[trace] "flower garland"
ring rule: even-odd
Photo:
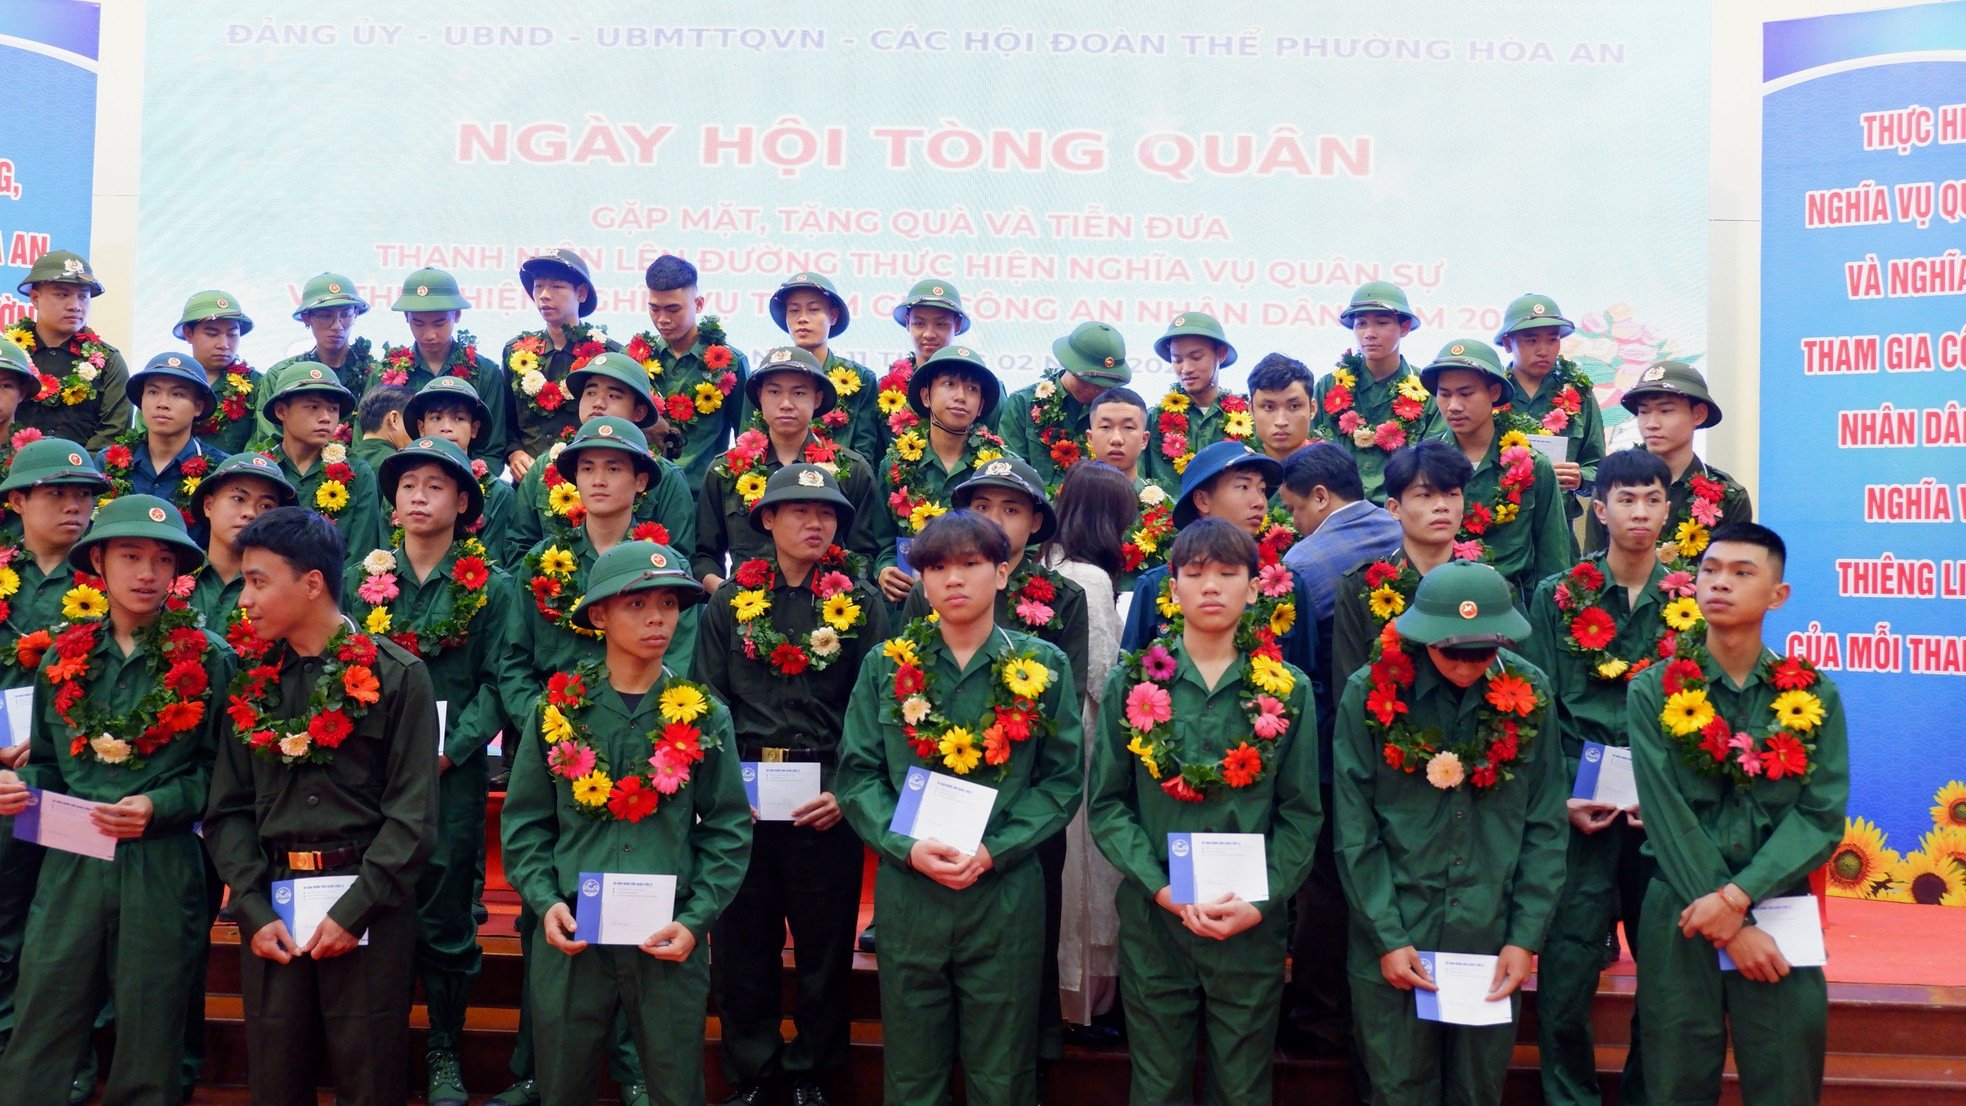
[[[1551,399],[1552,409],[1540,420],[1540,428],[1544,433],[1559,435],[1566,433],[1572,421],[1581,411],[1583,393],[1594,389],[1594,383],[1575,362],[1559,355],[1555,369],[1551,375],[1560,388]]]
[[[136,449],[148,440],[145,432],[133,428],[120,435],[104,452],[102,461],[104,474],[110,482],[110,489],[100,500],[104,502],[132,492]],[[183,478],[179,486],[178,495],[184,497],[177,507],[188,528],[197,524],[186,504],[212,466],[206,454],[199,453],[183,461],[178,467]]]
[[[1381,754],[1389,767],[1408,774],[1421,773],[1436,789],[1451,790],[1466,782],[1484,791],[1512,779],[1523,748],[1537,733],[1533,717],[1548,706],[1547,696],[1529,680],[1502,663],[1487,673],[1472,737],[1443,746],[1444,735],[1437,728],[1417,729],[1407,717],[1410,705],[1401,695],[1413,686],[1417,668],[1394,624],[1388,623],[1375,640],[1368,667],[1372,685],[1366,699],[1366,729],[1381,743]]]
[[[1019,567],[1011,574],[1004,590],[1008,609],[1021,625],[1020,630],[1036,633],[1060,627],[1062,620],[1052,605],[1057,597],[1057,586],[1046,571],[1031,556],[1021,557]]]
[[[1396,559],[1382,559],[1367,566],[1364,577],[1364,589],[1360,594],[1371,617],[1383,626],[1404,612],[1417,590],[1421,576],[1406,557],[1401,556]]]
[[[618,771],[597,745],[582,717],[592,703],[592,689],[602,684],[601,662],[596,660],[549,678],[539,725],[549,772],[568,782],[575,811],[594,820],[635,823],[656,812],[662,800],[686,788],[705,751],[719,747],[719,740],[705,733],[696,721],[710,711],[715,700],[702,685],[671,677],[664,682],[656,700],[661,724],[647,735],[652,751],[645,771]]]
[[[444,556],[453,562],[447,591],[452,604],[449,616],[432,624],[394,631],[395,613],[392,603],[401,596],[398,581],[399,558],[392,549],[374,549],[360,562],[366,577],[356,589],[358,599],[367,609],[359,612],[366,633],[386,636],[414,655],[430,659],[462,643],[476,615],[486,606],[490,569],[484,544],[476,538],[468,536],[454,541]]]
[[[1659,720],[1666,738],[1679,747],[1683,761],[1697,773],[1746,785],[1759,778],[1805,780],[1813,773],[1816,733],[1826,716],[1821,698],[1811,690],[1821,678],[1815,666],[1803,657],[1767,658],[1760,666],[1761,677],[1779,691],[1769,706],[1770,719],[1761,726],[1737,731],[1716,709],[1707,692],[1710,682],[1703,663],[1706,657],[1703,644],[1688,648],[1666,665],[1662,682],[1666,698]]]
[[[1169,459],[1176,474],[1184,473],[1196,451],[1191,436],[1191,397],[1177,388],[1170,391],[1160,402],[1156,429],[1161,437],[1160,452]],[[1247,398],[1233,393],[1222,392],[1217,405],[1224,414],[1223,439],[1246,442],[1253,434],[1254,428]]]
[[[381,361],[371,369],[369,387],[379,384],[393,386],[407,386],[412,374],[420,365],[420,355],[414,344],[400,347],[385,344]],[[475,337],[468,331],[458,330],[454,334],[440,375],[455,377],[469,381],[473,380],[478,353]]]
[[[84,327],[69,338],[62,348],[74,357],[67,372],[60,378],[34,367],[41,386],[32,401],[47,407],[76,406],[94,399],[99,395],[97,382],[115,351],[92,329]],[[30,355],[39,348],[38,333],[30,317],[25,317],[4,332],[6,336]]]
[[[1073,420],[1067,411],[1065,402],[1069,394],[1053,377],[1045,377],[1034,385],[1035,401],[1030,408],[1030,416],[1039,431],[1039,441],[1046,449],[1049,460],[1060,469],[1068,469],[1091,453],[1084,434],[1073,427]]]
[[[734,357],[717,316],[703,316],[698,323],[698,338],[706,346],[700,358],[706,370],[706,378],[687,390],[687,385],[680,385],[673,391],[664,391],[661,386],[667,370],[660,355],[674,352],[659,335],[644,331],[634,336],[624,349],[625,354],[645,368],[656,394],[658,411],[674,426],[685,429],[699,418],[719,412],[735,389],[737,376],[729,369]]]
[[[1165,558],[1165,547],[1175,533],[1172,517],[1172,500],[1166,489],[1149,480],[1138,491],[1139,508],[1134,522],[1123,538],[1121,550],[1124,572],[1132,573],[1140,570],[1151,562],[1158,563]]]
[[[570,525],[561,517],[548,520],[556,529],[538,549],[527,554],[524,562],[530,573],[528,585],[538,611],[551,625],[583,637],[600,638],[601,632],[576,625],[572,621],[572,612],[583,596],[569,594],[578,569],[578,559],[569,549],[577,538],[578,522]],[[646,521],[631,526],[626,540],[669,544],[669,532],[661,523]]]
[[[1257,540],[1259,559],[1257,598],[1244,613],[1238,633],[1247,633],[1258,646],[1273,646],[1296,625],[1295,573],[1281,562],[1283,552],[1293,543],[1294,534],[1284,525],[1272,523]],[[1156,599],[1157,609],[1163,619],[1162,636],[1179,635],[1185,630],[1185,620],[1174,594],[1174,573],[1171,569],[1162,580]]]
[[[234,360],[219,375],[213,387],[216,403],[211,413],[193,423],[192,436],[199,438],[213,437],[224,430],[228,424],[235,423],[249,416],[252,411],[252,401],[256,387],[254,372],[249,364],[242,360]]]
[[[1190,759],[1177,749],[1170,684],[1178,665],[1170,650],[1158,642],[1127,655],[1123,665],[1131,682],[1124,708],[1128,748],[1167,795],[1182,802],[1203,802],[1223,787],[1240,790],[1268,777],[1276,751],[1276,740],[1289,730],[1292,720],[1286,702],[1295,687],[1295,678],[1274,642],[1263,644],[1249,637],[1237,642],[1241,659],[1238,698],[1256,743],[1244,739],[1224,752],[1219,762]]]
[[[319,514],[335,521],[350,503],[349,485],[354,481],[354,471],[347,457],[347,447],[339,441],[326,443],[320,456],[323,467],[321,483],[316,488],[312,506]],[[267,450],[262,455],[277,463],[284,458],[278,450]]]
[[[738,435],[733,444],[712,467],[713,474],[730,482],[747,510],[755,505],[765,492],[768,480],[764,458],[772,446],[765,431],[754,427]],[[842,482],[851,472],[850,460],[837,442],[815,431],[803,447],[801,457],[804,462],[821,466]]]
[[[1728,488],[1727,484],[1700,473],[1692,475],[1688,482],[1691,495],[1687,507],[1687,515],[1675,524],[1669,518],[1668,525],[1674,531],[1669,543],[1673,548],[1668,562],[1676,569],[1693,572],[1697,567],[1697,562],[1710,542],[1711,528],[1719,523]]]
[[[827,363],[833,367],[825,371],[835,390],[837,401],[833,409],[827,412],[819,421],[827,430],[836,433],[847,426],[852,418],[846,401],[850,397],[857,394],[863,386],[862,376],[850,365],[829,352]]]
[[[919,490],[932,458],[927,436],[916,430],[908,430],[898,436],[890,449],[891,460],[888,464],[888,484],[894,489],[887,498],[889,508],[904,534],[917,534],[929,520],[948,511],[947,505],[933,500]],[[1004,455],[1003,439],[979,424],[971,428],[955,471],[973,470]]]
[[[908,403],[909,387],[917,361],[911,353],[892,362],[886,375],[878,380],[876,401],[878,410],[885,417],[890,434],[898,436],[918,426],[921,420]]]
[[[932,767],[945,767],[958,775],[966,775],[983,762],[1000,768],[999,779],[1008,774],[1010,754],[1014,745],[1052,732],[1055,723],[1040,710],[1039,700],[1055,676],[1033,653],[1003,648],[992,662],[991,695],[982,713],[970,724],[957,724],[942,711],[931,670],[920,658],[938,632],[932,617],[914,619],[884,646],[884,655],[896,665],[892,683],[892,702],[883,710],[887,720],[900,725],[916,756]]]
[[[43,673],[53,692],[53,706],[73,734],[68,753],[81,761],[136,769],[182,734],[192,731],[205,719],[210,682],[206,666],[211,644],[200,626],[200,614],[187,603],[192,577],[177,577],[157,619],[135,631],[137,646],[147,655],[152,687],[126,715],[110,715],[90,699],[91,657],[102,637],[105,624],[101,615],[56,626],[49,631],[56,660]]]
[[[1368,372],[1363,356],[1348,350],[1328,378],[1331,383],[1322,403],[1324,415],[1334,419],[1337,429],[1350,437],[1352,444],[1359,450],[1375,448],[1390,453],[1416,440],[1424,425],[1429,394],[1416,375],[1406,374],[1399,379],[1391,406],[1391,418],[1376,424],[1370,423],[1356,408],[1356,391],[1360,374]]]
[[[1523,495],[1534,483],[1536,454],[1530,445],[1523,424],[1526,420],[1514,414],[1508,404],[1496,409],[1494,418],[1499,476],[1495,490],[1487,501],[1467,505],[1455,550],[1456,558],[1468,560],[1485,560],[1491,551],[1483,539],[1492,529],[1514,523],[1520,516]]]
[[[777,675],[789,677],[828,669],[841,657],[843,643],[856,637],[867,621],[866,609],[852,598],[853,576],[860,574],[857,562],[837,544],[831,545],[809,575],[808,589],[818,605],[821,622],[797,642],[777,629],[771,616],[771,592],[779,577],[775,566],[767,559],[751,559],[740,565],[732,576],[739,588],[731,597],[730,606],[737,623],[744,653],[748,659],[765,661]]]
[[[572,398],[563,380],[549,380],[541,366],[552,351],[549,334],[544,330],[525,332],[512,340],[507,360],[514,390],[532,410],[543,416],[550,416]],[[605,331],[599,324],[575,323],[565,327],[566,347],[572,358],[569,371],[580,368],[588,361],[606,352]]]
[[[260,637],[244,617],[234,619],[226,635],[244,664],[232,681],[227,709],[235,734],[254,755],[284,766],[331,763],[335,751],[353,732],[355,725],[380,700],[381,688],[374,669],[378,653],[375,641],[366,634],[352,632],[345,623],[326,644],[324,664],[300,716],[293,718],[270,718],[280,667],[265,661],[274,644]]]
[[[1659,660],[1669,660],[1696,642],[1690,635],[1703,632],[1704,622],[1693,599],[1693,579],[1687,572],[1671,572],[1658,583],[1659,592],[1668,599],[1659,635],[1653,643],[1632,658],[1620,657],[1609,651],[1619,627],[1602,603],[1616,585],[1592,558],[1574,565],[1555,587],[1553,597],[1568,650],[1581,659],[1591,678],[1604,682],[1627,683]]]

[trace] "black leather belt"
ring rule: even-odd
[[[355,865],[362,859],[364,850],[360,847],[351,846],[325,850],[284,851],[286,865],[290,870],[302,872],[320,872]]]
[[[826,764],[834,763],[836,756],[835,751],[806,748],[791,748],[738,741],[740,760],[767,763],[785,763],[804,762]]]

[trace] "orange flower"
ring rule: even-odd
[[[360,665],[351,665],[341,674],[344,690],[349,698],[362,705],[372,705],[379,701],[380,693],[379,683],[370,669]]]
[[[1225,782],[1232,788],[1243,788],[1256,781],[1262,769],[1261,753],[1244,741],[1236,747],[1226,751],[1222,763],[1222,771]]]
[[[59,657],[56,662],[48,667],[46,675],[50,683],[59,683],[73,679],[86,671],[89,665],[89,658],[86,652],[70,656]]]
[[[995,766],[1004,764],[1008,759],[1010,751],[1010,742],[1002,724],[994,724],[983,731],[984,747],[984,758],[986,763]]]
[[[21,636],[16,643],[16,658],[22,667],[30,669],[38,667],[46,650],[53,645],[53,637],[46,629],[40,629]]]
[[[1536,703],[1536,694],[1532,685],[1524,678],[1511,675],[1501,675],[1490,680],[1485,698],[1496,710],[1506,714],[1510,713],[1526,716],[1534,711]]]

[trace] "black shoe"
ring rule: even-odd
[[[768,1084],[761,1079],[736,1085],[725,1098],[718,1100],[717,1106],[765,1106],[770,1100]]]
[[[860,952],[872,954],[876,952],[876,928],[874,923],[870,921],[869,925],[860,933],[857,943],[857,947]]]
[[[817,1083],[810,1081],[800,1081],[793,1089],[792,1100],[793,1106],[831,1106],[823,1091]]]
[[[1123,1035],[1118,1029],[1111,1026],[1096,1024],[1082,1025],[1067,1023],[1062,1028],[1063,1039],[1066,1044],[1076,1047],[1098,1049],[1115,1047],[1123,1043]]]
[[[485,1106],[538,1106],[541,1100],[535,1079],[525,1079],[517,1082],[490,1100]]]
[[[489,915],[487,910],[482,904],[474,903],[472,910],[472,915],[475,926],[483,926],[487,923]]]

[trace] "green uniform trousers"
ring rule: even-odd
[[[102,1101],[120,1106],[177,1106],[182,1100],[184,1018],[188,993],[203,991],[201,945],[210,940],[204,910],[202,845],[196,835],[183,831],[155,838],[120,842],[110,863],[54,850],[46,853],[40,887],[28,920],[17,993],[18,1024],[0,1064],[0,1081],[9,1102],[27,1106],[66,1106],[78,1059],[77,1041],[86,1047],[106,993],[116,1009],[117,1036]]]
[[[1413,993],[1396,989],[1379,978],[1359,975],[1362,965],[1354,963],[1351,981],[1357,1052],[1368,1074],[1371,1106],[1500,1106],[1507,1069],[1517,1036],[1516,1022],[1497,1026],[1472,1027],[1420,1020]],[[1520,1017],[1520,995],[1510,998],[1514,1018]]]
[[[591,946],[573,957],[551,947],[537,930],[528,939],[527,977],[536,1014],[531,1024],[542,1106],[592,1106],[604,1055],[625,1020],[646,1069],[650,1102],[665,1106],[685,1106],[704,1102],[703,1045],[709,988],[708,949],[701,939],[686,962],[662,962],[632,946]]]
[[[876,883],[876,911],[881,920],[878,981],[884,1018],[884,1100],[887,1106],[947,1106],[956,1062],[962,1063],[968,1106],[1027,1106],[1036,1100],[1037,1013],[1041,958],[1053,952],[1043,947],[1043,878],[1033,858],[1000,873],[988,873],[967,889],[955,892],[912,872],[886,869]]]
[[[533,1005],[533,951],[539,918],[522,902],[516,923],[523,958],[521,991],[517,1032],[508,1068],[518,1081],[536,1077],[535,1024]],[[643,1082],[643,1068],[625,1014],[615,1016],[610,1043],[610,1074],[619,1085]],[[565,955],[545,945],[542,940],[538,946],[557,957]]]
[[[12,834],[13,817],[0,818],[0,1049],[4,1046],[15,1024],[15,995],[20,973],[20,962],[28,917],[34,897],[44,852],[40,846],[15,839]]]
[[[1641,925],[1638,997],[1649,1100],[1655,1106],[1710,1106],[1720,1095],[1728,1037],[1731,1032],[1742,1100],[1752,1106],[1812,1106],[1820,1100],[1826,1045],[1827,995],[1825,978],[1821,968],[1796,968],[1776,984],[1756,983],[1735,972],[1721,972],[1715,948],[1703,938],[1685,938],[1678,929],[1678,916],[1685,905],[1664,881],[1653,881],[1645,897]]]
[[[1565,887],[1540,953],[1537,969],[1538,1041],[1544,1099],[1551,1106],[1598,1106],[1602,1099],[1597,1077],[1591,1016],[1601,970],[1616,948],[1611,928],[1621,922],[1636,961],[1641,908],[1656,865],[1641,853],[1645,835],[1621,818],[1594,835],[1572,830],[1568,848]],[[1644,1106],[1647,1102],[1641,1057],[1638,1013],[1634,1007],[1628,1052],[1618,1093],[1622,1106]]]
[[[1119,929],[1117,954],[1120,990],[1132,1049],[1130,1103],[1136,1106],[1191,1102],[1197,1061],[1202,1066],[1202,1101],[1212,1106],[1267,1106],[1272,1100],[1272,1071],[1275,1041],[1281,1007],[1287,939],[1287,911],[1278,903],[1258,926],[1223,942],[1190,933],[1178,919],[1129,882],[1116,895]]]
[[[485,757],[475,756],[443,773],[438,780],[438,832],[433,854],[420,875],[417,892],[420,933],[415,955],[417,971],[425,989],[429,1020],[428,1049],[458,1049],[472,985],[480,972],[482,959],[472,907],[478,859],[485,837],[485,811],[489,777]]]

